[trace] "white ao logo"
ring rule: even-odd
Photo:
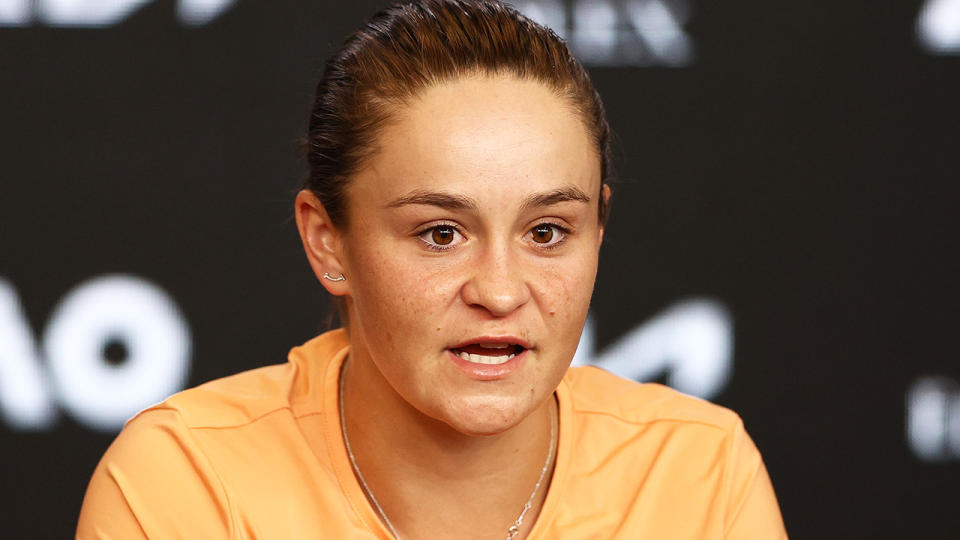
[[[54,309],[39,343],[33,337],[17,295],[10,283],[0,279],[0,416],[13,428],[25,430],[49,429],[56,421],[58,403],[78,421],[91,428],[106,431],[118,430],[128,418],[182,388],[187,379],[190,365],[190,334],[185,319],[171,298],[158,287],[140,278],[123,275],[111,275],[92,279],[71,290]],[[118,356],[116,366],[110,363],[110,356]]]
[[[514,2],[518,9],[534,20],[551,28],[568,41],[578,58],[588,65],[599,66],[642,66],[657,65],[680,67],[690,64],[693,59],[693,41],[681,26],[689,19],[690,11],[685,0],[572,0],[523,0]]]
[[[84,425],[97,430],[116,431],[134,414],[183,388],[190,370],[191,336],[184,317],[170,297],[155,285],[135,276],[114,275],[92,279],[71,290],[55,308],[39,341],[34,339],[21,304],[12,285],[0,278],[0,416],[9,427],[20,430],[46,430],[55,426],[58,404]],[[710,400],[724,389],[732,373],[733,325],[728,311],[721,303],[706,299],[692,299],[676,303],[630,331],[600,352],[595,350],[595,325],[590,319],[585,326],[573,365],[595,364],[627,378],[645,381],[665,373],[667,383],[678,390]],[[118,350],[123,362],[110,362]]]
[[[594,364],[623,377],[640,381],[649,380],[664,374],[668,385],[682,392],[705,399],[712,399],[725,389],[733,370],[733,323],[729,310],[717,300],[698,298],[677,302],[621,337],[601,351],[596,351],[594,322],[588,318],[572,365]]]
[[[929,0],[922,9],[916,22],[917,37],[921,44],[930,52],[936,54],[960,54],[960,0]]]
[[[118,24],[151,0],[0,0],[0,25],[25,26],[36,23],[52,26],[95,27],[103,27]],[[236,0],[177,0],[176,11],[178,19],[184,24],[197,26],[206,24],[217,17],[234,4]]]
[[[953,379],[940,375],[929,375],[918,378],[907,391],[906,404],[906,427],[907,443],[916,458],[927,462],[946,462],[960,460],[960,386]]]

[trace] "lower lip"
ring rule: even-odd
[[[477,380],[495,380],[507,377],[519,368],[526,357],[529,349],[525,349],[521,352],[502,364],[484,364],[469,362],[448,349],[447,352],[454,365],[464,372],[470,377]]]

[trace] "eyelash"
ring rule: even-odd
[[[571,232],[569,228],[560,225],[552,222],[544,221],[532,227],[528,230],[528,234],[535,229],[542,226],[547,226],[554,229],[560,233],[560,237],[556,242],[549,244],[538,244],[539,249],[552,250],[558,248],[566,242]]]
[[[462,232],[458,226],[452,223],[439,223],[417,231],[415,235],[424,245],[428,249],[439,252],[447,251],[456,247],[456,245],[443,245],[431,243],[424,238],[425,235],[441,228],[448,228],[453,230],[456,235],[463,236]],[[552,228],[559,232],[561,236],[556,242],[549,244],[538,244],[539,249],[548,250],[552,250],[558,248],[566,242],[571,232],[568,228],[552,222],[544,221],[533,226],[526,232],[529,233],[540,226],[547,226]]]
[[[459,227],[452,223],[439,223],[423,229],[416,233],[416,237],[425,245],[425,247],[431,250],[440,252],[450,250],[457,246],[455,245],[441,245],[431,243],[424,239],[425,235],[441,228],[448,228],[453,230],[456,235],[463,236],[462,232]]]

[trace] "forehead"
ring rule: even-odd
[[[600,156],[580,115],[565,101],[541,83],[508,76],[476,76],[459,79],[433,86],[398,109],[378,136],[376,150],[351,182],[350,191],[361,198],[390,199],[413,190],[492,193],[504,198],[573,184],[588,194],[598,193],[600,185]]]

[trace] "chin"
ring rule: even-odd
[[[500,434],[520,424],[535,409],[531,405],[518,403],[514,400],[504,404],[504,398],[488,399],[469,400],[464,403],[459,403],[456,409],[447,414],[444,422],[457,431],[466,435],[479,436],[491,436]]]

